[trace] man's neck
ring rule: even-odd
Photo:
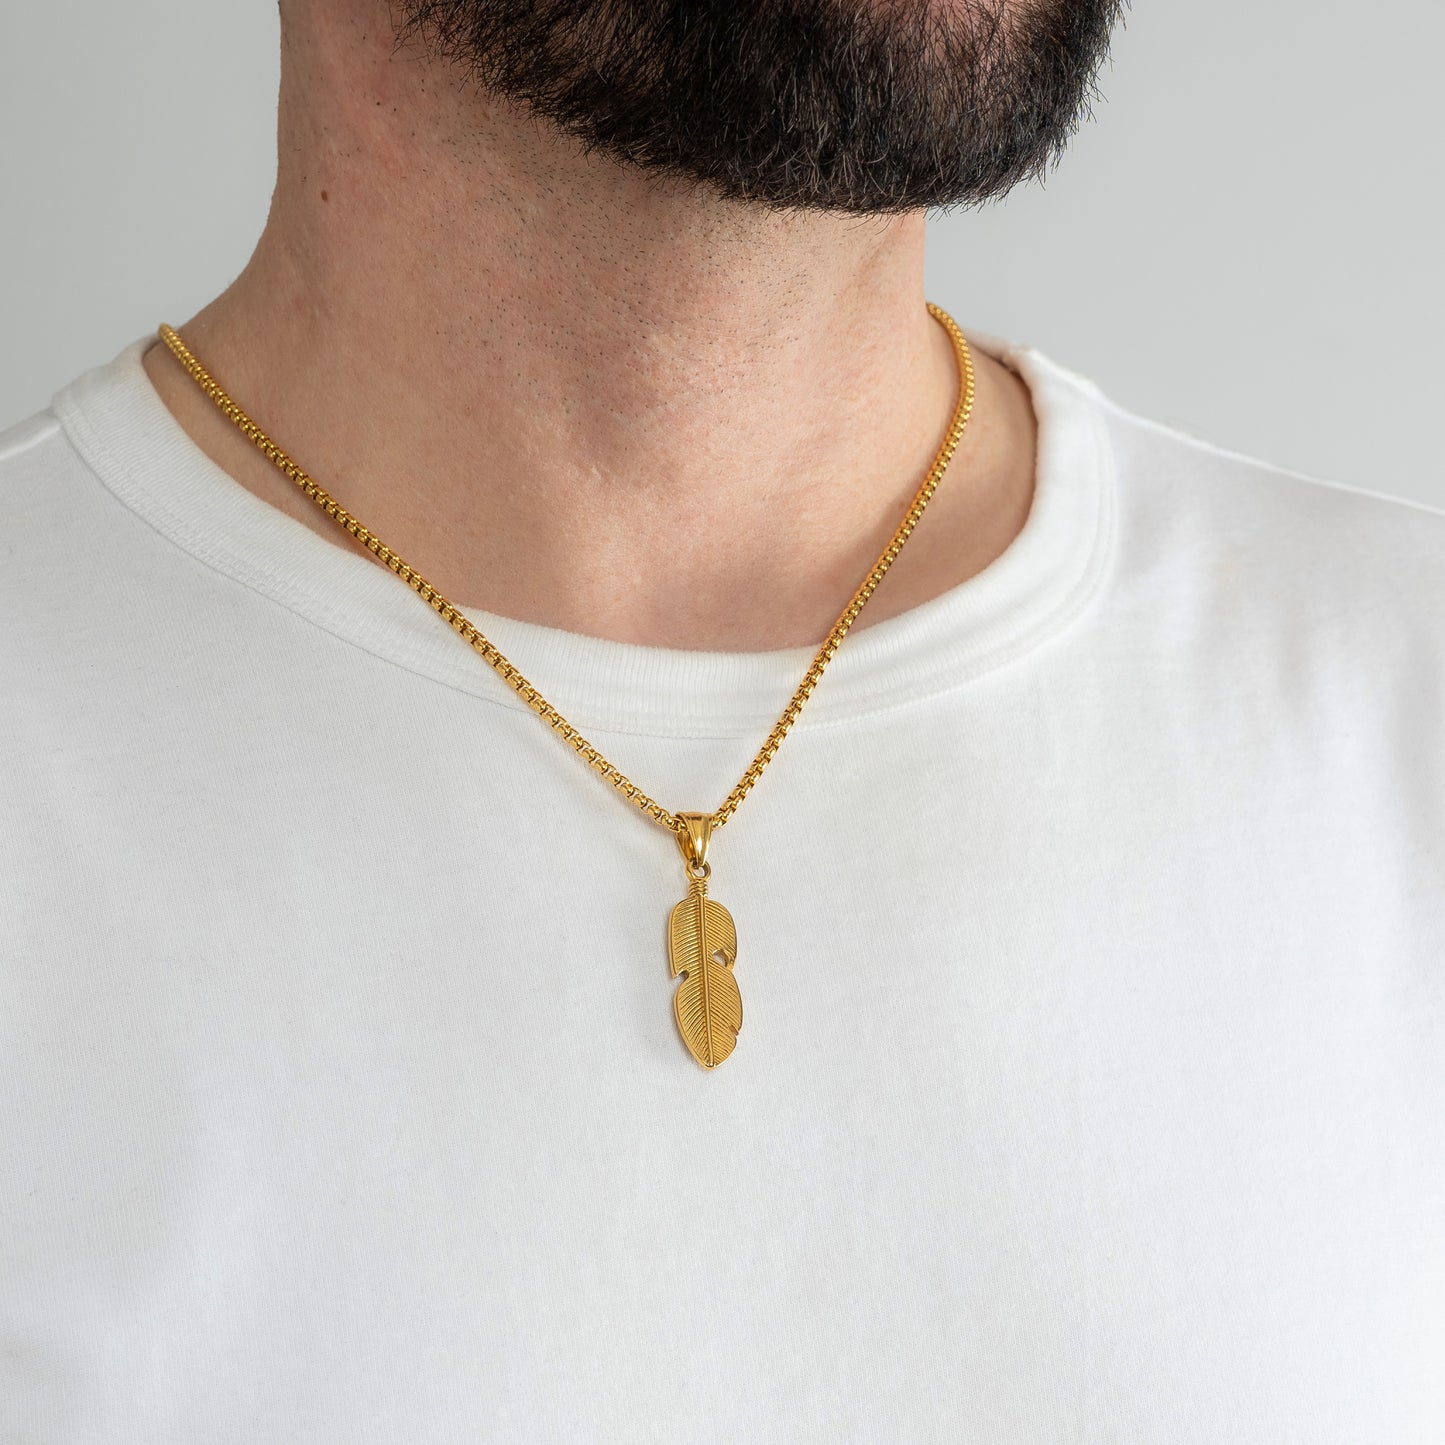
[[[454,70],[414,53],[393,54],[388,30],[322,34],[318,6],[289,23],[283,71],[279,183],[264,236],[242,277],[182,330],[192,347],[245,408],[342,503],[458,604],[651,646],[755,650],[818,642],[887,541],[943,437],[959,384],[950,344],[923,307],[923,217],[878,219],[774,213],[733,204],[602,161],[461,83]],[[925,601],[984,567],[1017,535],[1031,499],[1035,423],[1023,383],[975,349],[978,389],[973,423],[929,512],[859,626]],[[241,483],[336,542],[356,545],[216,415],[161,347],[145,363],[166,402],[198,443]]]

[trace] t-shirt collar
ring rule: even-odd
[[[491,703],[523,710],[525,705],[475,652],[396,576],[266,503],[233,479],[194,443],[162,401],[141,363],[148,336],[64,388],[51,403],[66,432],[94,473],[122,502],[186,552],[328,632],[412,672]],[[926,603],[856,630],[844,641],[797,726],[801,729],[839,724],[950,691],[1023,656],[1074,619],[1102,588],[1114,548],[1116,468],[1097,386],[1030,347],[968,328],[967,339],[1023,377],[1039,421],[1035,493],[1025,524],[1008,548],[981,572]],[[678,736],[762,736],[775,720],[810,663],[814,647],[731,654],[658,648],[593,637],[467,608],[464,612],[556,706],[583,730]]]

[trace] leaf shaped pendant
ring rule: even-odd
[[[705,857],[712,819],[708,814],[679,814],[686,825],[686,833],[678,836],[689,874],[689,894],[670,913],[668,943],[671,976],[684,978],[674,993],[674,1014],[684,1042],[696,1061],[706,1068],[714,1068],[732,1053],[742,1020],[741,997],[732,970],[737,950],[735,926],[726,908],[707,897],[707,881],[711,871]]]

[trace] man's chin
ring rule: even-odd
[[[1061,154],[1085,110],[1123,0],[999,0],[985,25],[978,5],[956,4],[954,20],[934,1],[845,7],[836,0],[731,0],[727,6],[698,7],[652,0],[402,0],[398,37],[422,42],[438,60],[461,66],[481,84],[569,134],[590,150],[633,166],[702,184],[723,198],[771,207],[876,215],[981,203],[1045,172]]]

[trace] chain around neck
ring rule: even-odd
[[[670,811],[644,792],[593,746],[455,605],[323,489],[234,401],[170,326],[162,324],[158,335],[201,390],[259,451],[323,511],[423,598],[590,768],[636,808],[681,839],[688,834],[687,814]],[[946,435],[896,532],[833,625],[779,719],[737,783],[710,818],[713,829],[723,826],[761,777],[818,684],[841,643],[908,540],[940,482],[968,425],[974,402],[974,374],[969,346],[956,321],[939,307],[928,302],[929,314],[944,328],[954,348],[959,374],[958,398]]]

